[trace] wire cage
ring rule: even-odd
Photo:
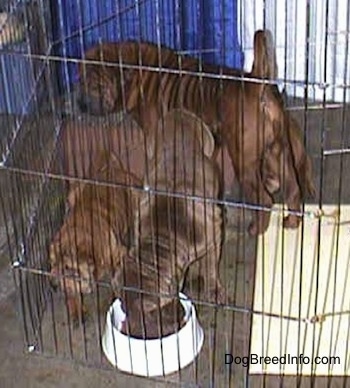
[[[104,278],[92,274],[93,292],[82,293],[86,274],[80,269],[73,275],[78,307],[84,305],[89,314],[85,320],[74,322],[67,283],[73,277],[52,269],[51,245],[74,208],[78,209],[82,194],[100,206],[102,191],[110,200],[106,204],[109,218],[114,211],[113,195],[137,196],[138,200],[126,211],[128,221],[133,220],[130,246],[137,246],[138,218],[155,198],[179,198],[180,204],[203,204],[204,213],[209,214],[213,206],[221,209],[222,237],[220,276],[225,292],[223,303],[210,300],[198,278],[209,278],[213,268],[204,260],[197,260],[189,266],[184,289],[194,303],[204,335],[203,347],[191,365],[172,374],[146,380],[130,375],[129,379],[142,386],[173,383],[183,386],[259,386],[346,385],[350,370],[349,335],[349,250],[347,234],[348,215],[346,173],[348,160],[347,109],[349,81],[347,37],[349,20],[342,17],[350,8],[337,0],[325,2],[320,9],[312,2],[218,1],[141,0],[99,1],[60,0],[55,2],[37,1],[14,1],[2,10],[6,16],[0,30],[1,51],[0,100],[2,131],[0,145],[2,157],[0,199],[5,222],[2,226],[1,247],[10,256],[17,288],[26,349],[31,352],[71,359],[99,368],[111,368],[101,347],[107,312],[114,296],[112,279],[119,268],[111,267]],[[201,106],[201,81],[216,85],[218,91],[231,82],[243,83],[249,76],[255,85],[270,85],[280,98],[283,113],[300,133],[298,144],[312,160],[315,198],[302,201],[300,227],[291,230],[282,227],[286,199],[283,188],[272,209],[247,200],[230,165],[230,157],[220,149],[214,164],[221,168],[218,179],[232,183],[221,196],[173,193],[172,178],[159,191],[147,181],[153,170],[148,155],[151,127],[144,128],[126,113],[125,99],[121,111],[115,109],[98,116],[82,111],[82,79],[86,77],[89,49],[103,42],[152,42],[157,51],[164,45],[180,55],[188,55],[196,60],[186,69],[157,64],[127,63],[122,69],[151,73],[180,82],[182,70],[199,83],[195,98]],[[254,57],[254,31],[269,27],[274,38],[278,69],[267,78],[249,75]],[[102,220],[89,212],[91,219],[83,223],[73,217],[68,245],[71,250],[86,226],[91,235],[107,249],[112,237],[102,242]],[[124,162],[134,181],[114,181],[113,176],[100,177],[94,169],[101,154],[112,165],[116,156]],[[270,225],[263,235],[252,237],[246,232],[249,221],[257,210],[271,213]],[[202,167],[194,167],[194,156],[184,154],[189,144],[180,139],[182,156],[176,162],[179,169],[192,166],[200,181]],[[106,63],[100,55],[95,61],[96,67],[120,73],[120,61]],[[171,147],[153,169],[172,169]],[[200,144],[214,129],[202,121],[200,128]],[[170,201],[163,221],[171,224],[175,205]],[[154,119],[154,111],[146,109],[144,125]],[[226,139],[215,135],[211,140],[216,144],[225,144]],[[163,141],[167,128],[159,124],[163,132],[154,141]],[[342,30],[337,30],[331,19],[338,17]],[[281,189],[286,170],[281,159]],[[172,273],[177,289],[181,288],[177,273]],[[247,117],[239,110],[237,116],[244,121]],[[259,127],[263,134],[268,124],[264,123]],[[107,96],[107,89],[101,89],[97,93]],[[167,277],[160,271],[156,280]],[[54,293],[52,282],[60,285]],[[202,105],[202,113],[212,108]]]

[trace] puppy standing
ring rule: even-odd
[[[214,142],[204,123],[191,113],[174,110],[167,114],[154,131],[150,132],[149,155],[153,161],[147,183],[151,189],[162,191],[164,194],[155,195],[146,192],[141,199],[139,218],[135,234],[138,234],[137,247],[131,251],[126,260],[123,271],[115,276],[114,285],[141,289],[145,294],[124,291],[121,296],[123,301],[131,335],[144,336],[142,322],[144,318],[147,337],[159,337],[159,327],[156,322],[150,320],[150,314],[164,307],[171,302],[181,288],[182,279],[187,268],[196,260],[207,260],[207,290],[212,300],[223,301],[224,292],[219,277],[218,267],[221,254],[223,218],[221,208],[210,200],[217,199],[220,191],[218,170],[210,159],[214,149]],[[185,196],[202,197],[194,201]],[[206,198],[208,202],[202,200]]]
[[[88,50],[85,56],[87,60],[102,60],[109,65],[99,65],[88,64],[80,67],[81,83],[81,91],[80,106],[91,113],[102,114],[124,109],[131,113],[141,125],[153,128],[161,115],[174,108],[184,108],[201,117],[210,128],[217,138],[225,143],[237,178],[243,189],[247,202],[270,208],[272,204],[272,198],[266,189],[261,177],[260,164],[265,148],[272,144],[276,136],[275,130],[279,131],[280,127],[271,125],[279,114],[279,107],[271,90],[264,85],[250,80],[232,80],[225,79],[220,82],[215,78],[197,76],[189,73],[198,72],[199,68],[206,73],[224,74],[237,76],[237,72],[226,68],[222,69],[217,66],[203,65],[196,59],[178,55],[173,51],[163,47],[160,51],[158,46],[147,43],[123,42],[119,43],[106,43]],[[263,233],[269,225],[270,213],[257,211],[254,220],[249,228],[251,234]],[[153,67],[155,71],[143,69],[135,70],[121,65],[140,65]],[[180,75],[165,71],[170,69],[184,72]],[[156,68],[161,65],[164,70],[161,74]],[[270,102],[264,106],[262,96]],[[255,77],[258,70],[254,70],[251,76]],[[262,124],[266,118],[267,124]]]
[[[103,159],[103,167],[96,172],[91,178],[98,179],[97,183],[81,183],[75,184],[68,197],[68,202],[70,206],[70,210],[61,228],[52,241],[49,252],[53,281],[59,284],[61,289],[65,291],[69,313],[75,322],[83,318],[85,311],[82,301],[82,294],[93,293],[95,282],[106,278],[110,280],[114,272],[120,264],[127,251],[129,244],[128,232],[134,218],[135,200],[136,195],[128,189],[106,185],[106,181],[125,185],[140,184],[135,178],[125,171],[121,162],[116,158],[111,159],[107,154]]]

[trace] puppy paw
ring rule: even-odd
[[[77,328],[81,325],[83,325],[87,323],[89,319],[89,313],[85,310],[84,310],[79,313],[72,316],[72,322],[73,328]]]
[[[258,235],[259,233],[258,234],[259,229],[257,224],[254,222],[253,222],[249,225],[248,230],[249,235],[254,236]]]
[[[248,228],[248,232],[250,236],[256,236],[265,233],[268,227],[268,223],[266,224],[265,222],[264,224],[257,222],[251,222],[251,223]]]
[[[75,298],[69,298],[68,301],[68,311],[71,322],[74,328],[77,328],[82,324],[86,323],[88,316],[89,315],[87,310],[84,305],[80,304]]]
[[[248,228],[248,233],[252,236],[256,236],[260,234],[264,234],[268,228],[270,220],[270,212],[262,211],[255,211],[255,216],[250,224]]]
[[[283,219],[283,228],[291,229],[295,229],[299,227],[301,221],[301,217],[294,215],[289,215]]]
[[[224,305],[227,303],[226,300],[226,294],[224,288],[221,286],[216,286],[218,287],[211,288],[209,291],[209,301],[213,303],[218,304]]]
[[[226,298],[225,291],[222,289],[218,289],[217,292],[216,299],[216,303],[223,305],[224,305],[228,302],[226,302]]]

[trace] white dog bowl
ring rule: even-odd
[[[147,340],[130,337],[121,332],[122,322],[127,318],[121,307],[121,301],[117,298],[110,307],[107,316],[105,331],[102,340],[102,347],[105,354],[110,363],[123,371],[137,375],[150,377],[153,376],[162,376],[176,371],[188,365],[193,361],[200,351],[202,347],[204,339],[203,331],[197,319],[195,308],[191,301],[184,294],[179,293],[181,303],[184,309],[185,315],[185,325],[176,333],[157,339],[153,339]]]

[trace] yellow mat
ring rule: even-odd
[[[268,231],[259,238],[254,297],[254,311],[286,316],[284,318],[254,314],[251,337],[250,374],[261,373],[295,375],[332,375],[337,376],[350,375],[350,210],[350,206],[342,206],[339,215],[336,206],[324,206],[320,226],[318,219],[305,218],[303,234],[302,229],[285,231],[281,226],[283,211],[273,212]],[[317,206],[307,206],[305,210],[317,214]]]

